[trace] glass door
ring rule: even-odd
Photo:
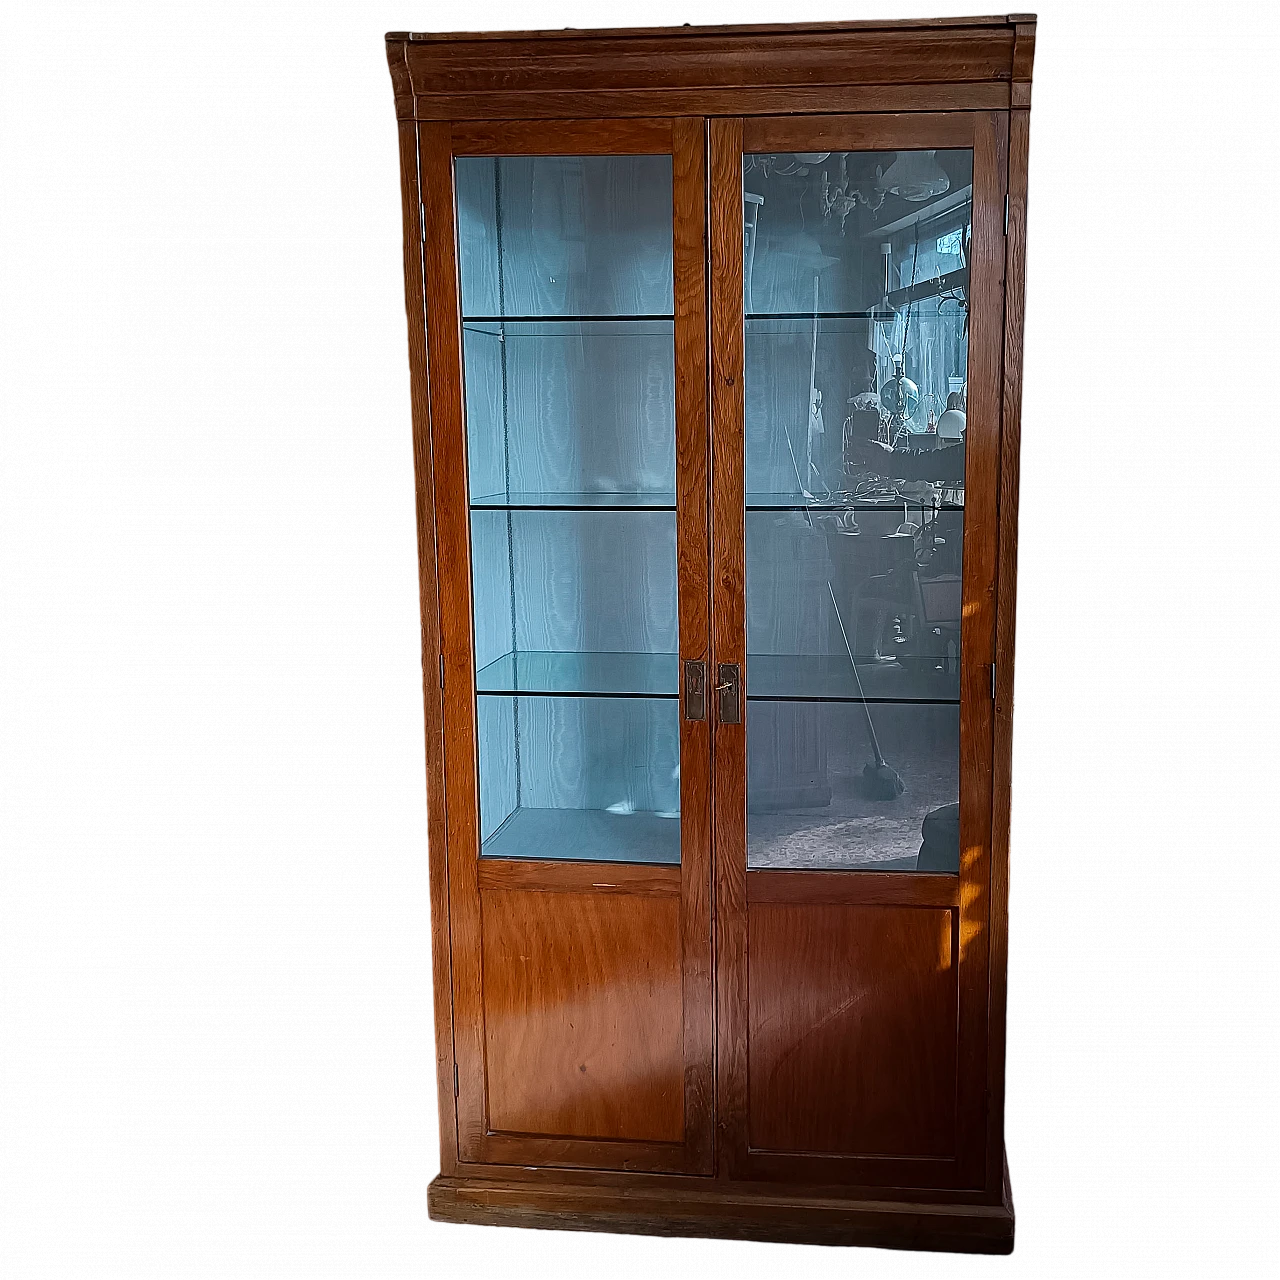
[[[671,155],[530,156],[458,157],[456,164],[479,742],[481,857],[679,864],[680,832],[674,319]]]
[[[744,310],[747,663],[747,825],[748,867],[959,872],[959,689],[968,333],[968,257],[972,250],[972,149],[748,154],[744,157]]]
[[[1000,119],[959,113],[933,117],[823,117],[715,122],[712,127],[715,350],[715,584],[742,582],[715,599],[717,669],[733,687],[716,731],[717,826],[723,967],[737,976],[721,993],[721,1015],[734,1051],[721,1064],[732,1162],[742,1175],[952,1185],[981,1167],[981,1134],[961,1133],[957,1098],[980,1087],[968,1054],[985,1013],[968,996],[984,963],[989,801],[981,761],[990,759],[990,667],[1003,235]]]
[[[506,124],[499,130],[454,126],[448,136],[450,167],[432,175],[450,185],[457,294],[436,299],[440,322],[457,335],[457,349],[440,369],[453,381],[457,419],[435,423],[438,522],[448,523],[458,559],[445,567],[446,714],[460,730],[445,746],[450,805],[451,898],[467,944],[454,940],[459,1018],[459,1148],[466,1160],[690,1170],[709,1160],[710,995],[709,732],[699,675],[707,658],[705,299],[705,173],[701,122],[643,121],[586,125]]]

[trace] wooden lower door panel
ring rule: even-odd
[[[946,1161],[955,1159],[957,1076],[957,981],[954,954],[954,910],[942,907],[756,902],[748,910],[749,1043],[748,1054],[748,1131],[750,1152]]]
[[[481,899],[484,1042],[490,1132],[613,1142],[680,1143],[684,1140],[684,1068],[680,898],[637,894],[482,890]]]

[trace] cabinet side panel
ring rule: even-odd
[[[397,39],[389,35],[386,44],[386,50],[397,118],[402,123],[413,118],[414,112],[414,92],[406,54],[407,40]]]
[[[1005,251],[1004,212],[1007,154],[1007,122],[1001,113],[974,115],[973,235],[970,248],[968,426],[966,433],[966,476],[961,687],[961,889],[958,956],[960,1000],[958,1151],[962,1185],[980,1189],[986,1177],[988,1023],[991,898],[992,728],[991,665],[995,659],[995,604],[997,569],[999,459]]]
[[[426,124],[418,126],[420,189],[424,213],[424,289],[427,307],[427,347],[431,388],[431,429],[440,609],[443,691],[441,695],[449,878],[450,937],[454,1004],[454,1046],[458,1077],[457,1126],[459,1156],[469,1160],[479,1155],[484,1132],[484,1091],[480,989],[479,900],[476,865],[479,840],[470,555],[466,484],[467,456],[462,394],[461,334],[455,231],[453,162],[447,125]]]
[[[408,329],[420,601],[428,823],[428,844],[435,1043],[442,1172],[447,1174],[456,1166],[456,1119],[453,1088],[453,1040],[447,854],[442,739],[442,713],[438,674],[440,647],[434,507],[421,231],[419,215],[418,153],[416,128],[404,121],[399,127],[406,313]]]
[[[997,602],[997,672],[992,777],[993,791],[991,902],[991,944],[990,1037],[988,1091],[990,1102],[987,1185],[992,1189],[1003,1180],[1005,1064],[1012,751],[1022,366],[1023,362],[1029,111],[1010,112],[1009,135],[1009,222],[1006,249],[1005,311],[1000,502],[1000,541]]]

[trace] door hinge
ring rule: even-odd
[[[1007,238],[1008,234],[1010,211],[1010,197],[1006,193],[1004,205],[1004,233]]]
[[[453,1069],[454,1095],[456,1099],[459,1095],[459,1076],[457,1064],[455,1063]]]
[[[419,206],[420,232],[420,241],[425,244],[426,237],[425,214],[425,209],[424,204],[420,201]],[[1007,213],[1006,215],[1006,230],[1007,228]]]
[[[991,696],[993,703],[996,699],[997,673],[997,667],[994,662],[991,666]]]
[[[439,678],[440,688],[443,690],[445,686],[445,666],[443,656],[441,653],[439,660]]]

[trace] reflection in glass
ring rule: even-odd
[[[827,703],[748,701],[748,864],[755,868],[915,870],[926,816],[958,800],[958,705],[874,703],[870,708],[882,754],[904,781],[904,791],[889,801],[873,794],[864,783],[864,770],[873,759],[865,729],[862,706],[853,701]],[[958,843],[940,851],[938,871],[958,872]]]
[[[747,156],[744,165],[744,242],[748,772],[749,866],[957,871],[959,685],[972,151],[957,151]]]
[[[459,158],[456,163],[471,539],[482,857],[679,862],[679,740],[671,157],[556,157]]]

